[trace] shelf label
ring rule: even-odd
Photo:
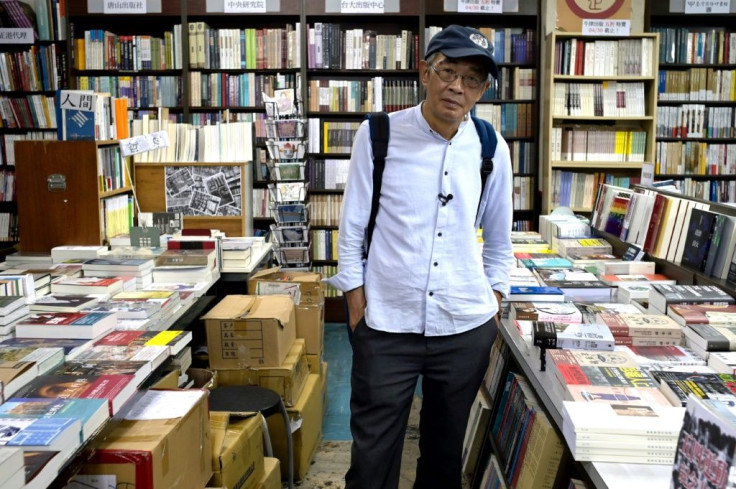
[[[596,36],[630,36],[631,23],[630,19],[582,19],[582,31],[583,35]]]
[[[266,0],[224,0],[224,13],[266,13]]]
[[[643,163],[642,167],[641,176],[641,180],[640,184],[646,186],[652,186],[654,179],[654,172],[655,168],[653,163]]]
[[[458,0],[458,12],[483,13],[502,13],[503,4],[502,0]]]
[[[357,13],[384,14],[384,0],[340,0],[340,13]]]
[[[86,112],[94,112],[96,104],[96,96],[94,92],[88,91],[62,90],[60,94],[60,108]]]
[[[29,44],[34,42],[34,32],[32,28],[16,28],[4,27],[0,29],[0,44]]]
[[[147,0],[103,0],[103,14],[143,14],[147,13]]]
[[[731,0],[685,0],[685,14],[726,14],[730,13],[730,8]]]
[[[158,131],[158,132],[146,134],[122,140],[119,143],[120,149],[123,157],[133,156],[132,155],[167,147],[169,146],[169,139],[166,131]]]

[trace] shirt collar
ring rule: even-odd
[[[433,136],[442,137],[435,131],[431,128],[427,121],[424,117],[421,108],[425,102],[423,101],[414,107],[414,115],[415,121],[423,133],[432,135]],[[467,115],[458,128],[458,130],[455,135],[452,139],[454,139],[460,135],[464,129],[470,119],[470,115]]]

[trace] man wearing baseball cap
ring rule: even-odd
[[[422,400],[419,451],[414,489],[460,489],[462,445],[469,413],[488,365],[491,345],[497,334],[496,318],[502,296],[506,296],[513,259],[510,237],[512,217],[512,173],[508,146],[499,133],[492,171],[481,194],[481,141],[469,113],[498,72],[491,42],[475,28],[451,25],[432,37],[418,71],[426,92],[425,100],[415,107],[390,114],[389,142],[377,214],[367,259],[363,260],[363,243],[369,219],[373,187],[373,156],[368,123],[363,123],[355,136],[341,217],[339,240],[339,273],[328,281],[346,294],[353,339],[351,418],[352,443],[351,466],[346,475],[346,489],[394,489],[398,488],[403,441],[417,380],[422,375]],[[483,255],[477,251],[476,226],[483,228]]]

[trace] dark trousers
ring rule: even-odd
[[[495,319],[473,330],[460,334],[441,337],[426,337],[420,334],[386,333],[369,328],[362,319],[354,331],[351,409],[351,430],[353,438],[350,468],[345,476],[347,489],[396,489],[398,485],[404,437],[417,380],[421,373],[423,398],[420,416],[420,455],[417,465],[414,489],[460,489],[462,445],[470,410],[488,365],[490,349],[497,332]]]

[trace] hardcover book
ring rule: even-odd
[[[111,313],[61,312],[36,313],[16,323],[16,335],[20,337],[92,339],[97,337],[114,328],[116,323],[116,315]]]
[[[732,476],[733,468],[736,463],[736,418],[732,409],[721,402],[693,397],[688,401],[675,454],[670,487],[674,489],[688,489],[692,487],[725,488],[732,487]]]
[[[592,350],[614,350],[614,339],[607,327],[599,324],[570,323],[534,322],[532,328],[532,344],[541,348],[558,348]]]
[[[0,406],[0,418],[72,418],[81,420],[80,441],[85,441],[103,425],[110,416],[106,399],[72,399],[12,398]]]

